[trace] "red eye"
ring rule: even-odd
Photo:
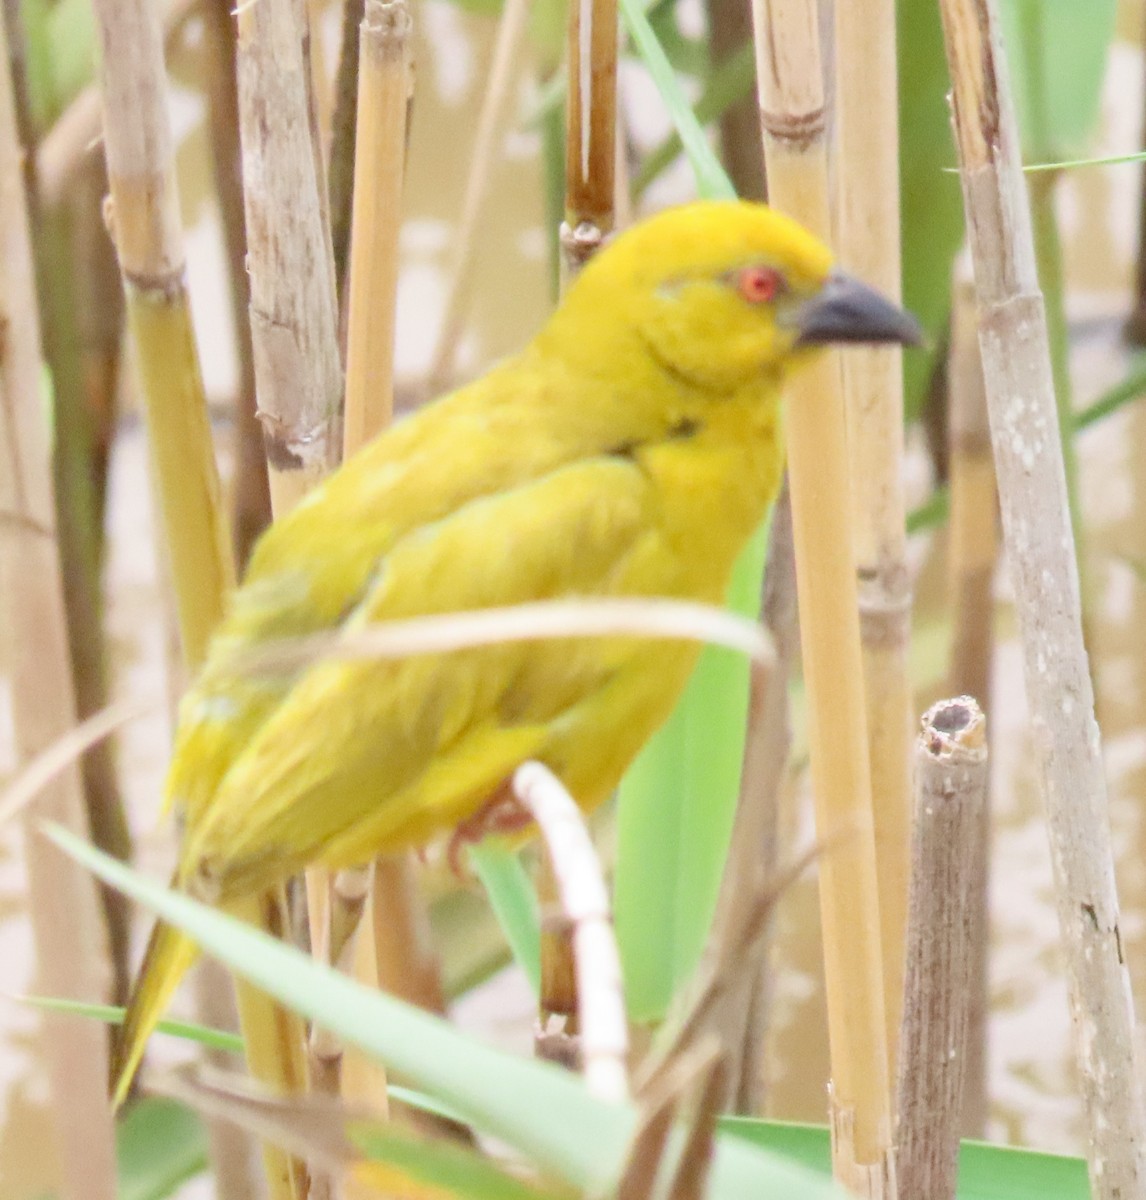
[[[783,289],[783,279],[778,271],[770,267],[756,266],[742,269],[737,278],[737,286],[742,297],[751,304],[770,303]]]

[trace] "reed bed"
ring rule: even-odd
[[[1057,66],[1064,19],[1011,0],[942,0],[920,7],[832,5],[832,24],[813,0],[709,1],[701,31],[670,1],[576,0],[566,10],[517,0],[457,20],[491,52],[464,111],[468,152],[438,169],[456,185],[456,213],[423,183],[435,140],[418,123],[450,35],[446,18],[403,0],[175,4],[169,11],[91,0],[102,70],[44,101],[42,25],[7,11],[0,88],[0,311],[0,675],[12,697],[15,763],[0,784],[0,827],[21,813],[58,1169],[46,1188],[63,1198],[167,1195],[207,1165],[210,1120],[218,1200],[253,1190],[245,1152],[256,1140],[271,1200],[409,1196],[687,1200],[1059,1196],[1146,1196],[1126,921],[1120,916],[1091,668],[1082,637],[1077,540],[1090,533],[1074,441],[1146,392],[1134,370],[1078,413],[1068,401],[1076,334],[1053,197],[1071,182],[1069,165],[1023,183],[1019,151],[1066,159],[1065,109],[1098,92],[1099,15],[1070,30],[1079,64]],[[519,763],[511,790],[541,832],[530,844],[489,838],[449,869],[438,849],[330,872],[217,912],[129,867],[129,825],[151,829],[160,807],[124,812],[131,770],[109,740],[134,710],[104,705],[103,480],[128,427],[115,410],[128,390],[142,408],[183,669],[197,671],[257,537],[390,425],[412,396],[434,399],[460,381],[467,338],[484,366],[488,297],[511,288],[510,258],[558,265],[563,289],[622,226],[670,198],[762,195],[829,242],[843,268],[920,310],[930,344],[905,365],[896,349],[829,352],[793,380],[785,395],[788,482],[782,501],[738,562],[724,607],[578,599],[425,616],[374,628],[286,628],[231,664],[244,682],[292,677],[320,662],[362,663],[557,639],[647,637],[709,643],[679,705],[607,805],[590,817],[543,763]],[[1001,571],[1013,590],[1038,789],[1046,811],[1087,1131],[1074,1160],[964,1144],[959,1133],[996,1133],[989,903],[1017,885],[995,873],[984,720],[1019,737],[996,701]],[[242,1035],[226,1034],[213,975],[199,1021],[164,1028],[209,1048],[213,1069],[144,1075],[142,1092],[115,1121],[105,1098],[106,1022],[122,1019],[127,908],[100,909],[91,876],[187,932],[235,976]],[[216,347],[192,322],[167,62],[191,38],[200,51],[170,74],[201,94],[238,370],[227,405],[209,404],[201,365]],[[796,932],[822,959],[825,1019],[793,1072],[810,1081],[811,1111],[793,1108],[776,1061],[791,1006],[792,933],[772,918],[814,885],[821,921]],[[540,1011],[532,1062],[463,1033],[450,1008],[511,962],[490,1004]],[[912,482],[923,377],[933,373],[929,498]],[[69,240],[43,213],[94,212],[106,163],[108,237],[91,223]],[[945,590],[914,614],[912,529]],[[442,270],[440,304],[419,306],[411,279],[430,259]],[[953,91],[954,144],[934,81],[945,52]],[[966,216],[956,213],[938,154],[959,165]],[[1015,782],[993,765],[990,798],[1004,814]],[[528,200],[507,194],[508,164],[533,173]],[[226,491],[216,464],[227,420],[232,450]],[[1020,122],[1008,98],[1008,59],[1019,77]],[[117,379],[122,332],[134,369]],[[975,279],[954,264],[966,238]],[[920,235],[920,187],[934,216]],[[811,1061],[827,1060],[827,1101]],[[775,1123],[815,1116],[817,1132]],[[538,209],[506,233],[514,207]],[[243,1047],[249,1079],[226,1060]]]

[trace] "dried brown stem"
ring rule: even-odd
[[[616,105],[618,21],[616,0],[575,0],[570,6],[568,50],[568,76],[566,166],[566,215],[561,231],[564,273],[570,277],[576,273],[614,228],[617,109]]]
[[[1035,756],[1046,805],[1061,931],[1068,968],[1078,1068],[1090,1131],[1088,1154],[1093,1195],[1107,1200],[1142,1196],[1146,1185],[1143,1100],[1135,1065],[1133,1004],[1122,945],[1105,784],[1088,659],[1082,635],[1078,573],[1059,432],[1045,314],[1037,280],[1031,222],[1016,125],[994,7],[989,0],[941,0],[953,95],[954,120],[980,316],[979,332],[1006,548],[1012,573],[1033,726]]]
[[[923,717],[915,751],[915,814],[898,1095],[897,1172],[902,1195],[933,1200],[955,1200],[975,925],[973,910],[979,848],[978,832],[985,803],[988,767],[985,719],[974,698],[965,696],[935,704]]]
[[[328,182],[330,201],[332,249],[336,275],[336,293],[344,298],[346,277],[349,265],[357,114],[358,78],[360,57],[359,39],[364,10],[364,0],[344,0],[342,12],[342,37],[335,80]]]
[[[838,356],[826,355],[794,379],[788,390],[788,450],[803,662],[810,707],[809,740],[818,837],[829,840],[847,829],[849,840],[820,865],[820,890],[832,1071],[831,1108],[834,1170],[841,1182],[868,1197],[895,1196],[886,1033],[872,801],[851,512],[847,490],[849,471]],[[818,7],[814,0],[755,0],[754,13],[758,81],[770,199],[777,209],[797,215],[803,224],[824,238],[829,234],[827,151],[825,136],[823,76],[818,37]]]
[[[49,436],[41,403],[41,354],[34,272],[5,28],[0,24],[0,320],[4,333],[0,354],[0,509],[34,525],[53,526]],[[0,540],[0,619],[11,632],[11,678],[16,749],[21,760],[31,759],[71,728],[75,714],[59,558],[55,541],[16,527]],[[106,1096],[107,1046],[104,1031],[76,1017],[43,1014],[43,1053],[47,1062],[61,1163],[61,1194],[68,1200],[113,1200],[117,1191],[112,1116]],[[91,878],[30,828],[25,849],[29,896],[41,989],[51,995],[88,1001],[105,995],[109,980],[95,887]],[[46,787],[35,809],[35,820],[52,819],[85,838],[88,830],[79,772],[72,766]]]

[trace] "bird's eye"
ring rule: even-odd
[[[742,269],[736,277],[737,288],[743,299],[752,304],[758,304],[770,302],[784,290],[784,281],[780,272],[773,268],[764,266],[755,266]]]

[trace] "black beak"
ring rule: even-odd
[[[856,279],[841,272],[833,272],[818,294],[802,305],[793,316],[798,330],[796,345],[814,345],[836,343],[851,343],[920,345],[923,339],[922,331],[917,321],[911,314],[891,303],[879,292]]]

